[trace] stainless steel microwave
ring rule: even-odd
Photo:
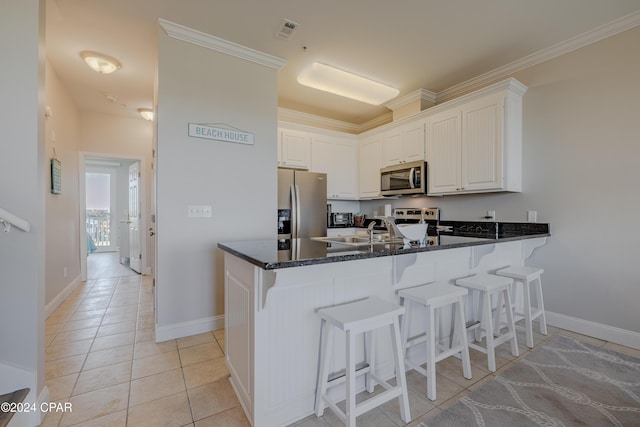
[[[427,190],[427,163],[423,161],[413,162],[390,166],[380,170],[381,178],[381,195],[385,196],[404,195],[411,195],[426,194]]]

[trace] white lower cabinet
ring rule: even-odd
[[[522,138],[522,103],[521,98],[526,88],[514,79],[510,80],[454,101],[452,108],[439,108],[437,113],[428,116],[426,120],[426,138],[428,170],[428,195],[438,195],[503,191],[521,192]]]

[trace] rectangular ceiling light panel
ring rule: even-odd
[[[398,89],[379,83],[357,75],[323,64],[315,62],[305,69],[298,77],[298,82],[303,85],[349,98],[374,105],[379,105],[396,97],[399,93]]]

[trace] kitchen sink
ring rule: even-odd
[[[352,235],[348,236],[320,237],[313,238],[313,240],[317,240],[329,243],[341,244],[353,246],[361,246],[368,245],[372,244],[370,241],[369,236],[357,235]],[[388,234],[374,234],[373,244],[380,244],[398,243],[402,243],[404,241],[401,239],[390,239]]]

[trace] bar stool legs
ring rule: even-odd
[[[480,291],[479,310],[480,323],[470,326],[475,329],[475,337],[478,343],[481,339],[482,330],[484,330],[486,339],[486,348],[473,343],[469,343],[469,347],[487,354],[489,371],[496,372],[495,348],[505,342],[510,340],[511,351],[514,356],[519,356],[511,301],[510,288],[513,282],[511,278],[483,274],[456,280],[457,285],[471,290]],[[503,307],[506,313],[508,333],[500,335],[499,326],[494,330],[494,320],[492,316],[491,295],[498,295],[498,304],[495,315],[499,318]],[[499,319],[495,323],[499,325]]]
[[[402,420],[406,423],[411,421],[403,353],[400,340],[399,317],[405,311],[404,307],[372,297],[359,301],[321,309],[317,313],[321,319],[322,332],[320,350],[320,360],[315,405],[315,412],[318,417],[323,414],[326,403],[348,427],[356,426],[356,417],[396,397],[399,399]],[[393,387],[375,374],[375,330],[389,325],[391,335],[397,384]],[[333,336],[335,327],[345,332],[346,344],[346,364],[345,375],[329,378],[329,362],[333,349]],[[381,384],[385,391],[359,404],[356,404],[356,376],[361,373],[365,374],[366,391],[373,392],[375,383]],[[346,410],[344,413],[327,395],[327,387],[346,382]],[[365,334],[365,365],[356,372],[356,337]]]
[[[402,325],[402,346],[405,351],[410,347],[426,341],[426,370],[406,359],[406,365],[427,377],[427,397],[431,400],[436,400],[437,396],[436,389],[436,362],[453,355],[460,353],[462,360],[464,377],[468,379],[472,377],[468,346],[466,336],[464,312],[464,297],[469,293],[466,289],[443,283],[436,283],[400,290],[398,294],[400,301],[407,309]],[[437,323],[436,310],[452,304],[454,312],[454,324],[453,337],[450,348],[440,352],[436,339],[436,327]],[[410,306],[419,305],[426,310],[427,323],[425,335],[408,340],[409,326]]]
[[[523,267],[513,266],[496,271],[497,275],[511,278],[516,282],[513,284],[522,284],[523,294],[523,313],[516,313],[517,317],[525,319],[524,323],[527,346],[532,349],[534,347],[532,321],[539,318],[540,333],[547,336],[547,330],[545,313],[542,293],[541,274],[545,271],[541,268],[522,266]],[[536,307],[532,309],[531,298],[531,287],[533,287],[536,295]]]

